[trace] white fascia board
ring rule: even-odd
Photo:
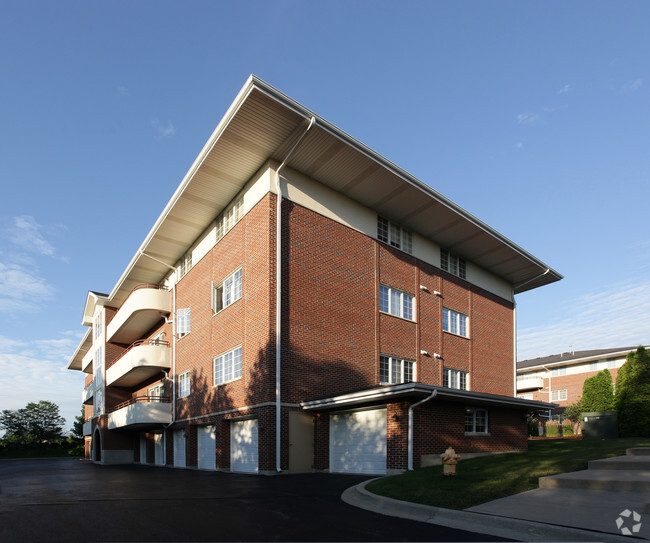
[[[595,361],[613,358],[626,357],[631,350],[627,349],[620,351],[615,351],[584,357],[567,360],[561,360],[556,362],[527,367],[522,369],[518,369],[516,373],[521,374],[548,368],[552,368],[565,366],[576,365],[587,362]]]
[[[76,349],[66,366],[66,369],[71,370],[77,370],[81,371],[81,360],[85,352],[82,353],[82,349],[89,343],[92,328],[88,328],[82,339]],[[86,347],[86,352],[88,350]]]

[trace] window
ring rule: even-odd
[[[458,389],[463,390],[469,390],[469,386],[468,372],[447,368],[443,368],[443,387]]]
[[[214,359],[214,386],[229,382],[241,378],[242,374],[242,347],[238,347],[230,351],[219,356]]]
[[[413,313],[413,303],[414,297],[402,292],[380,284],[380,311],[410,320],[414,320]]]
[[[465,433],[477,433],[486,434],[488,431],[488,414],[487,410],[483,409],[467,408],[465,418]]]
[[[616,368],[616,360],[608,360],[608,369],[611,369]]]
[[[392,246],[403,250],[408,253],[412,253],[412,236],[411,232],[407,231],[400,226],[389,221],[388,219],[378,216],[377,221],[377,236],[379,240]]]
[[[522,399],[533,400],[534,396],[532,393],[527,393],[525,394],[518,394],[517,397]]]
[[[443,308],[443,330],[451,333],[465,337],[469,337],[468,332],[468,316],[447,308]]]
[[[380,355],[380,383],[389,384],[396,384],[409,382],[413,382],[414,372],[414,362],[409,360],[384,355]]]
[[[152,401],[160,400],[163,396],[163,386],[162,384],[158,384],[154,386],[149,388],[148,391],[149,399]]]
[[[446,249],[441,249],[440,255],[441,261],[441,268],[446,271],[463,279],[466,279],[466,264],[465,260],[451,253]]]
[[[187,371],[182,373],[178,375],[178,397],[181,398],[189,396],[190,392],[190,373],[191,372]]]
[[[562,367],[558,368],[555,368],[551,370],[551,377],[555,377],[562,376],[566,375],[566,367]]]
[[[183,308],[181,309],[177,309],[176,316],[176,333],[178,338],[181,338],[185,336],[190,333],[191,323],[191,308]]]
[[[553,390],[551,393],[551,401],[563,401],[567,400],[567,390]]]
[[[103,325],[104,321],[103,316],[103,312],[101,309],[100,311],[97,315],[94,320],[94,337],[95,341],[98,337],[100,337],[103,332]]]
[[[597,371],[598,367],[598,362],[591,362],[589,366],[589,371]]]
[[[180,262],[178,271],[179,279],[183,277],[187,272],[189,272],[192,266],[192,255],[191,250],[182,258]]]
[[[241,197],[235,201],[231,207],[230,207],[217,217],[216,222],[216,240],[217,242],[224,237],[227,232],[232,229],[237,222],[243,217],[243,197]]]
[[[214,313],[218,312],[227,307],[242,297],[242,270],[240,268],[228,277],[220,284],[213,288],[213,298],[212,302]]]

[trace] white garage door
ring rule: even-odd
[[[231,422],[231,471],[238,472],[254,473],[258,471],[258,421],[255,419]]]
[[[163,433],[155,433],[154,436],[154,460],[156,465],[164,465],[164,448]]]
[[[216,468],[216,430],[215,426],[204,426],[198,428],[198,469],[215,470]]]
[[[386,408],[330,415],[330,471],[341,473],[386,474],[386,449],[387,419]]]
[[[174,452],[174,467],[186,467],[186,453],[185,434],[185,430],[179,430],[174,432],[174,438],[173,442]]]

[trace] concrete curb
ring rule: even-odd
[[[385,515],[424,522],[474,532],[521,541],[542,542],[540,541],[577,542],[630,543],[634,541],[644,541],[633,537],[620,536],[608,533],[592,531],[490,515],[423,505],[380,496],[367,491],[365,487],[374,479],[360,483],[344,491],[341,497],[344,502],[350,505]]]

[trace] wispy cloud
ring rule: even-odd
[[[7,229],[8,240],[23,250],[47,256],[54,256],[55,252],[55,248],[44,238],[41,232],[41,225],[37,223],[33,216],[26,215],[14,217],[12,226]]]
[[[557,314],[563,317],[548,325],[518,330],[518,359],[521,360],[565,352],[571,346],[576,350],[616,347],[650,343],[650,280],[644,280],[639,282],[614,285],[565,302],[562,307],[558,308]]]
[[[23,266],[19,264],[6,263],[0,262],[0,313],[25,312],[33,312],[42,307],[42,302],[51,299],[53,294],[53,289],[44,278],[40,277],[36,269]]]
[[[128,96],[129,94],[128,90],[123,86],[118,86],[116,90],[117,95],[120,96]]]
[[[558,89],[557,94],[559,95],[564,94],[569,92],[574,89],[574,85],[573,83],[569,83]]]
[[[622,85],[620,90],[622,95],[629,95],[634,93],[640,89],[643,84],[643,79],[639,78],[628,82]]]
[[[159,118],[155,118],[151,120],[151,125],[159,136],[165,138],[172,137],[176,132],[175,128],[170,120],[167,120],[166,123],[162,122]]]
[[[539,113],[531,112],[527,113],[522,113],[517,116],[517,123],[525,125],[532,125],[536,124],[541,121],[542,117]]]
[[[60,407],[62,415],[67,418],[66,431],[71,427],[74,417],[80,413],[80,393],[85,375],[80,372],[72,372],[64,369],[67,361],[74,351],[79,340],[79,333],[64,333],[62,338],[46,339],[28,343],[0,336],[0,373],[4,377],[0,382],[0,409],[17,409],[25,406],[29,401],[51,400]]]

